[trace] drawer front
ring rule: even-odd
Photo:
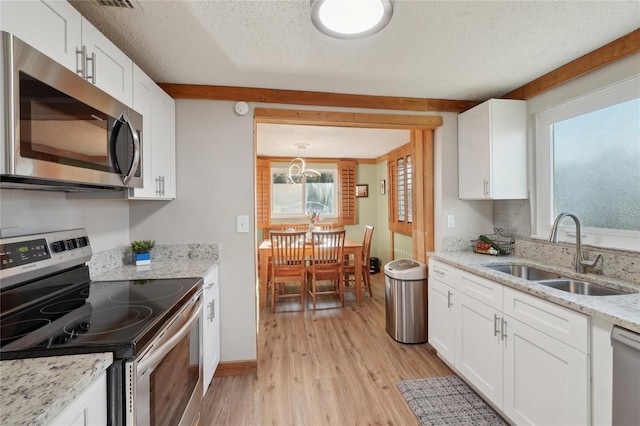
[[[500,311],[502,310],[503,296],[503,285],[476,275],[463,271],[459,271],[458,288],[460,291],[477,300]]]
[[[435,260],[430,259],[429,262],[428,277],[435,279],[448,285],[455,288],[455,274],[456,268],[452,266],[442,262]]]
[[[588,316],[525,293],[506,287],[503,293],[504,300],[503,307],[503,312],[512,317],[584,353],[589,353],[588,340],[588,329],[589,325]]]

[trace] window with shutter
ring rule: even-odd
[[[337,181],[336,190],[339,191],[338,198],[339,202],[337,214],[337,221],[344,225],[353,225],[357,223],[355,190],[356,184],[356,160],[345,160],[335,161],[337,169]],[[258,158],[256,164],[256,219],[258,228],[266,228],[271,226],[271,221],[273,217],[272,200],[274,196],[272,192],[272,187],[274,175],[278,170],[272,169],[270,159]],[[317,211],[317,202],[312,200],[307,199],[306,205]],[[305,212],[301,211],[298,216],[304,217]],[[332,212],[321,211],[319,213],[330,214]]]
[[[413,172],[412,167],[412,157],[410,144],[407,144],[387,154],[387,162],[389,186],[389,230],[408,235],[412,235],[413,211],[412,176]]]
[[[339,162],[340,196],[340,212],[339,221],[344,225],[353,225],[357,223],[355,190],[356,184],[356,160],[345,160]]]
[[[270,161],[266,159],[260,159],[258,158],[256,162],[256,220],[258,228],[266,228],[270,226],[270,220],[271,196],[270,192],[271,176],[271,170]]]

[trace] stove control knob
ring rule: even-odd
[[[53,252],[57,253],[65,251],[66,249],[64,241],[57,241],[52,244],[52,248]]]

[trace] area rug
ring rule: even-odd
[[[456,375],[440,377],[403,381],[396,384],[410,407],[422,425],[504,425],[508,424],[461,379]]]

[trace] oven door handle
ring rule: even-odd
[[[138,375],[142,375],[148,368],[155,367],[176,345],[180,340],[190,333],[191,329],[195,322],[199,320],[202,308],[202,299],[200,298],[195,306],[191,315],[184,325],[166,341],[156,348],[152,348],[143,358],[138,361],[137,367]],[[171,329],[170,327],[165,334],[169,333]]]

